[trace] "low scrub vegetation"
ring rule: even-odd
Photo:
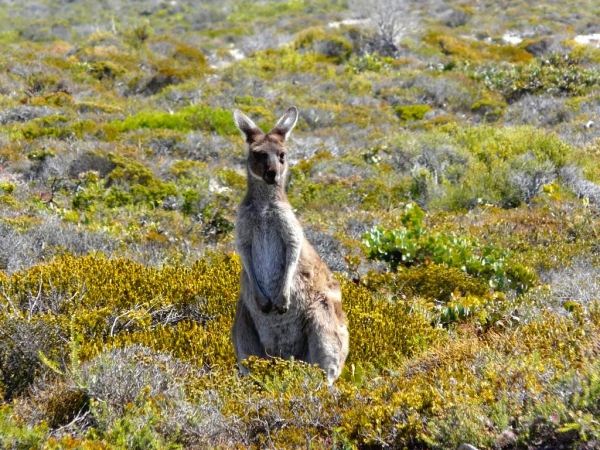
[[[525,2],[404,2],[385,15],[386,0],[332,1],[111,2],[111,9],[102,3],[28,0],[1,4],[0,107],[0,448],[14,449],[373,448],[455,449],[466,443],[481,449],[597,448],[600,437],[600,300],[599,251],[600,154],[599,150],[600,50],[584,43],[600,10],[589,2],[553,0],[541,6]],[[234,246],[234,214],[245,193],[245,144],[236,129],[230,111],[238,107],[264,129],[292,104],[301,114],[290,144],[289,197],[309,239],[340,281],[350,336],[350,352],[342,376],[329,388],[320,369],[295,361],[250,359],[248,377],[237,372],[230,335],[242,268]]]

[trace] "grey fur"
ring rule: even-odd
[[[318,365],[325,371],[330,385],[339,376],[348,352],[348,334],[345,316],[342,310],[340,285],[307,240],[287,198],[284,188],[288,165],[284,143],[297,122],[298,110],[292,106],[281,118],[270,132],[264,135],[249,118],[238,110],[234,110],[234,120],[249,145],[247,168],[248,186],[246,197],[239,207],[236,223],[236,243],[242,262],[241,290],[232,331],[232,338],[240,369],[244,373],[248,372],[241,362],[249,356],[293,358]]]

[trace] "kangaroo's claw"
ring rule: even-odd
[[[258,306],[260,310],[264,313],[270,313],[273,308],[273,303],[269,298],[265,297],[260,297],[256,296],[255,299]]]

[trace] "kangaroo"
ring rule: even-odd
[[[291,106],[279,120],[271,131],[265,134],[239,110],[234,110],[234,120],[249,146],[247,165],[247,193],[239,207],[236,222],[236,245],[242,262],[241,289],[232,330],[232,340],[240,369],[245,375],[248,371],[241,362],[249,356],[293,358],[317,365],[325,371],[329,385],[337,379],[348,353],[348,334],[345,316],[342,309],[340,285],[307,240],[287,198],[285,187],[288,165],[285,143],[297,121],[299,111]]]

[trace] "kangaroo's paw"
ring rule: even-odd
[[[277,311],[279,314],[283,314],[287,312],[288,311],[290,306],[290,302],[289,293],[285,294],[286,293],[282,293],[275,299],[274,304],[274,306]]]
[[[261,294],[257,295],[255,294],[254,298],[255,298],[256,303],[260,310],[264,313],[270,313],[273,308],[273,303],[270,298],[267,297]]]

